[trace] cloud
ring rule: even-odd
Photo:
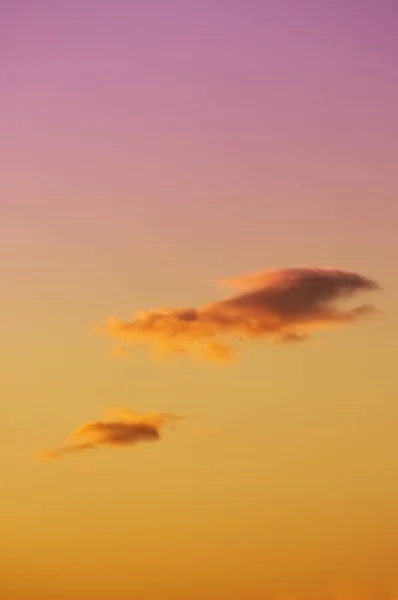
[[[52,450],[39,452],[35,457],[43,459],[57,459],[69,454],[81,453],[102,446],[116,448],[131,446],[146,442],[153,442],[161,440],[161,431],[168,425],[172,426],[183,417],[165,413],[155,413],[140,414],[126,409],[108,410],[108,416],[103,420],[88,422],[78,427],[67,442],[58,448]]]
[[[196,308],[171,308],[151,310],[135,313],[130,321],[125,322],[112,317],[98,330],[122,344],[124,353],[129,346],[147,346],[155,357],[166,354],[183,355],[227,362],[233,358],[232,341],[268,339],[279,342],[296,342],[306,340],[311,330],[338,324],[349,324],[376,312],[372,305],[361,305],[354,308],[344,308],[337,302],[348,299],[359,292],[374,291],[380,289],[376,282],[359,274],[340,269],[300,267],[272,270],[219,281],[221,286],[233,289],[237,293],[224,299]]]

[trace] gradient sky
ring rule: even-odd
[[[0,433],[0,600],[101,600],[313,598],[398,597],[398,380],[397,376],[398,226],[398,7],[395,0],[4,0],[0,7],[0,260],[1,292],[0,401],[3,415]],[[376,279],[384,290],[373,298],[383,315],[366,323],[319,334],[307,343],[293,346],[246,345],[235,364],[225,367],[181,361],[154,362],[136,351],[131,362],[109,356],[110,342],[91,331],[110,314],[126,319],[133,310],[165,306],[196,306],[218,298],[212,279],[301,264],[345,268]],[[152,410],[193,415],[195,426],[218,431],[218,436],[195,436],[180,427],[158,443],[117,450],[102,450],[45,464],[28,458],[36,450],[58,446],[79,424],[98,418],[106,407],[117,405],[145,412]]]

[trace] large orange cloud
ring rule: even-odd
[[[380,288],[376,282],[359,274],[339,269],[300,267],[285,269],[277,269],[220,281],[219,283],[239,291],[235,295],[197,308],[171,308],[150,310],[136,313],[130,321],[124,322],[112,317],[99,331],[119,341],[123,350],[132,345],[147,346],[156,354],[166,353],[181,354],[220,360],[229,360],[232,356],[232,340],[269,339],[281,342],[301,341],[307,339],[311,329],[325,327],[330,325],[352,323],[376,311],[371,305],[361,305],[354,308],[344,308],[336,302],[347,299],[359,292],[373,291]]]
[[[84,424],[77,428],[69,440],[61,446],[53,450],[38,453],[38,458],[49,459],[60,458],[65,455],[79,453],[102,446],[111,447],[123,447],[135,445],[139,443],[159,441],[161,437],[161,430],[168,425],[172,425],[182,417],[165,413],[156,413],[140,414],[124,409],[109,412],[109,417],[103,420],[93,421]]]

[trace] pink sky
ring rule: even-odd
[[[117,586],[122,600],[137,589],[123,574],[134,568],[120,546],[125,526],[143,545],[138,560],[140,600],[153,563],[164,585],[176,599],[189,596],[189,578],[179,587],[179,565],[168,552],[168,540],[176,534],[175,547],[182,562],[197,562],[192,577],[207,590],[222,590],[224,567],[233,579],[226,597],[255,583],[261,597],[275,584],[290,547],[303,552],[303,571],[291,569],[292,582],[335,577],[314,566],[318,543],[345,582],[375,565],[375,588],[396,582],[398,516],[396,512],[396,399],[398,208],[398,7],[395,0],[11,0],[0,3],[0,259],[2,332],[0,402],[7,419],[1,442],[0,476],[7,524],[2,551],[11,582],[3,598],[20,600],[17,583],[26,572],[44,594],[47,566],[85,599],[106,600]],[[375,302],[385,312],[382,319],[328,337],[324,350],[311,345],[296,351],[251,349],[227,375],[211,366],[166,367],[137,356],[135,366],[108,358],[108,343],[90,332],[110,314],[126,320],[132,311],[162,306],[199,306],[218,299],[210,280],[300,264],[348,269],[378,281],[384,290]],[[138,492],[126,483],[129,461],[88,464],[94,475],[78,483],[75,466],[40,467],[21,461],[21,455],[42,447],[56,447],[74,429],[116,403],[144,411],[200,414],[205,426],[226,434],[199,442],[170,441],[170,449],[133,451]],[[88,500],[75,500],[81,485],[87,497],[101,498],[97,510],[101,536],[118,549],[115,554],[90,540],[94,520]],[[247,581],[235,567],[262,552],[268,555],[276,576],[266,581],[261,564],[246,562]],[[146,515],[149,528],[129,522],[131,506]],[[209,518],[218,522],[213,551],[204,527]],[[171,508],[163,529],[155,497]],[[103,568],[97,596],[93,585],[96,560]],[[230,541],[230,562],[219,554],[224,535]],[[187,527],[198,540],[185,555]],[[102,472],[113,481],[114,494],[103,488]],[[294,523],[291,541],[284,524],[288,514]],[[155,583],[147,598],[161,597]],[[280,541],[276,548],[268,545],[271,533]],[[249,516],[243,525],[239,520],[242,506]],[[79,530],[88,535],[80,548]],[[315,506],[314,521],[305,506]],[[296,481],[296,492],[290,491],[288,481]],[[48,523],[40,533],[37,523]]]

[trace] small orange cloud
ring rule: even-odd
[[[170,414],[153,412],[154,413],[141,414],[125,409],[110,412],[109,417],[104,420],[92,421],[79,426],[74,432],[68,442],[53,450],[42,451],[36,454],[37,458],[48,460],[57,459],[69,454],[81,453],[101,446],[118,448],[136,445],[140,443],[159,441],[161,437],[161,431],[168,425],[173,425],[183,417]]]

